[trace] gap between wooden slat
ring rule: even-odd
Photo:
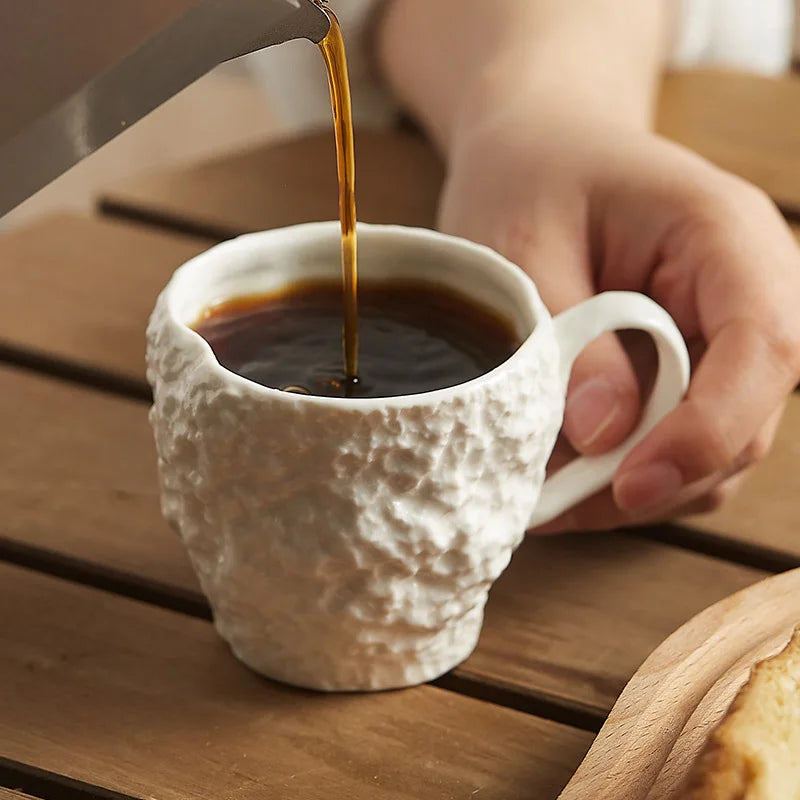
[[[0,362],[32,372],[41,374],[117,396],[152,403],[151,389],[147,383],[125,375],[63,359],[49,354],[35,351],[0,340]]]
[[[21,791],[27,795],[45,800],[87,800],[94,798],[101,800],[140,800],[133,796],[106,789],[102,787],[43,770],[33,766],[5,758],[0,755],[0,786]]]
[[[516,710],[596,734],[600,729],[607,715],[589,706],[585,706],[547,693],[523,694],[510,688],[482,682],[471,678],[458,675],[451,672],[430,683],[438,688]]]
[[[209,239],[209,247],[216,243],[235,237],[241,233],[223,226],[215,226],[209,223],[196,222],[164,211],[152,211],[132,206],[107,198],[101,198],[97,205],[97,213],[102,216],[121,221],[140,225],[175,234]]]
[[[9,563],[41,573],[98,589],[190,616],[211,621],[212,613],[205,597],[199,592],[193,592],[182,588],[118,570],[61,553],[26,544],[0,536],[0,561]]]
[[[718,534],[679,524],[663,524],[631,529],[627,532],[633,535],[666,544],[740,565],[777,573],[800,567],[800,558],[767,546],[753,544],[739,540],[729,539]]]

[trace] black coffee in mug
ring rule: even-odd
[[[338,281],[317,281],[295,285],[276,293],[236,298],[207,309],[193,328],[209,343],[220,364],[239,375],[269,387],[321,396],[342,397],[387,397],[420,393],[457,385],[489,372],[510,357],[521,343],[511,323],[487,308],[450,290],[419,281],[359,281],[359,377],[355,380],[345,379],[342,356],[342,289]]]

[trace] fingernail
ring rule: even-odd
[[[611,424],[621,410],[619,395],[614,386],[605,377],[595,377],[586,381],[570,392],[566,402],[564,424],[565,431],[572,443],[582,448],[592,444]]]
[[[683,484],[681,472],[672,462],[663,461],[632,469],[615,480],[613,489],[615,501],[622,511],[632,511],[659,505],[677,495]]]

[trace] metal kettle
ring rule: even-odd
[[[262,48],[301,37],[319,43],[330,29],[330,20],[318,0],[22,0],[0,0],[0,217],[63,172],[220,63]]]

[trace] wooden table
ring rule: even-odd
[[[773,456],[757,468],[741,496],[722,512],[657,529],[527,540],[491,593],[483,636],[473,657],[433,685],[383,694],[321,696],[264,681],[236,662],[213,631],[208,610],[178,539],[160,518],[143,362],[143,328],[156,295],[176,266],[217,239],[248,230],[335,216],[335,187],[330,136],[267,145],[220,160],[122,185],[102,199],[97,216],[55,216],[0,238],[0,439],[3,456],[0,480],[0,777],[0,798],[323,798],[554,798],[573,772],[630,675],[653,648],[688,618],[723,597],[774,572],[800,565],[800,540],[794,526],[800,509],[800,398],[792,398]],[[765,187],[792,219],[800,213],[800,83],[701,72],[667,80],[659,120],[661,130]],[[360,206],[364,220],[430,225],[441,175],[440,163],[424,144],[408,136],[359,136]]]

